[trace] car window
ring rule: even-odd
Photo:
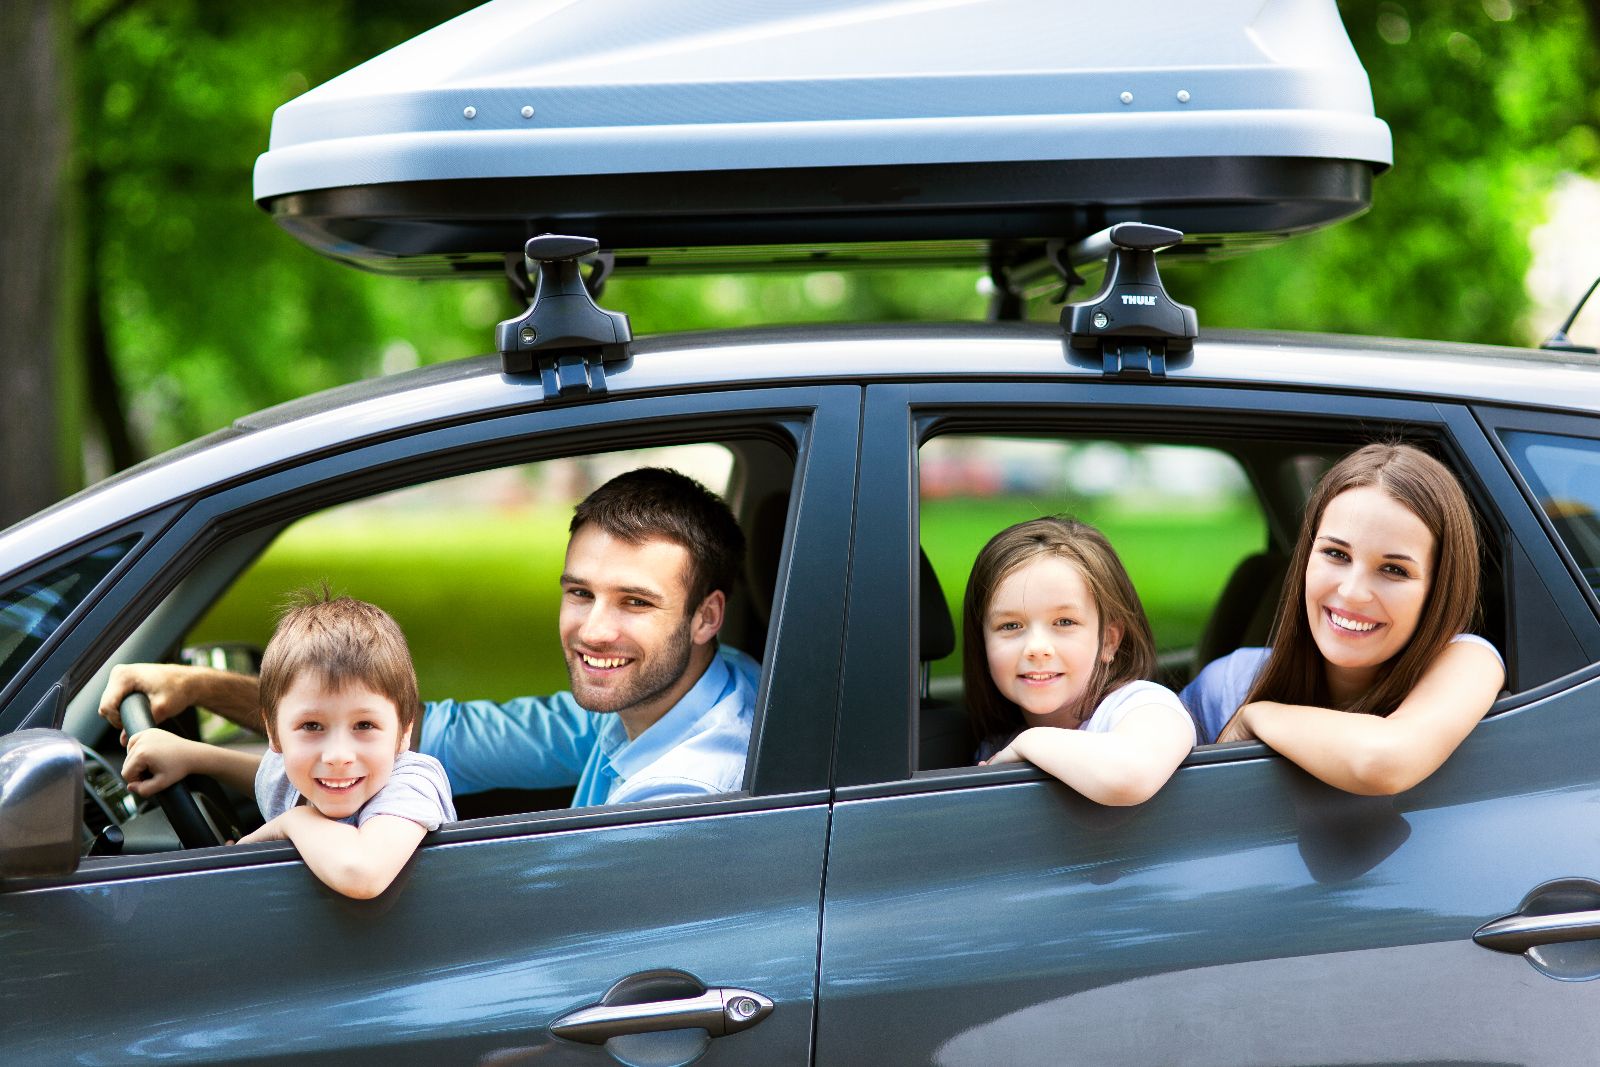
[[[689,475],[729,502],[747,535],[747,569],[730,605],[720,644],[762,660],[794,462],[787,452],[764,441],[678,445],[548,460],[446,478],[323,509],[291,522],[178,639],[187,661],[211,663],[220,649],[230,662],[250,662],[238,649],[265,646],[280,606],[297,591],[321,587],[379,604],[399,622],[412,653],[423,701],[508,703],[522,697],[545,697],[570,688],[557,623],[569,523],[576,503],[615,475],[641,467],[664,466]],[[571,799],[571,787],[551,789],[488,790],[456,798],[461,818],[564,807]],[[202,709],[198,735],[211,742],[259,747],[261,739]]]
[[[948,606],[955,641],[949,653],[926,662],[925,699],[961,706],[961,618],[964,588],[976,556],[989,538],[1011,524],[1046,515],[1067,514],[1099,527],[1124,561],[1152,624],[1165,681],[1176,687],[1192,673],[1213,611],[1235,571],[1250,560],[1266,556],[1267,527],[1262,508],[1239,461],[1220,448],[1089,439],[948,435],[930,439],[919,452],[920,546],[938,580],[935,592],[924,574],[922,600],[941,594]],[[1257,589],[1245,616],[1277,596],[1270,580]],[[924,709],[924,738],[939,729]],[[924,627],[937,624],[925,602],[921,610]],[[1234,645],[1245,633],[1247,620],[1241,619]],[[945,651],[924,641],[924,654]],[[925,752],[922,764],[926,770],[933,753]]]
[[[640,466],[665,466],[684,471],[721,495],[727,495],[734,457],[724,445],[704,444],[576,457],[495,469],[431,482],[315,512],[291,524],[195,625],[184,642],[191,646],[244,641],[263,647],[272,631],[276,607],[293,591],[327,581],[338,591],[376,603],[397,618],[411,646],[422,696],[497,699],[555,692],[566,687],[566,667],[554,634],[560,577],[572,509],[581,498],[614,475]]]
[[[1600,594],[1600,441],[1574,437],[1510,431],[1503,437],[1514,461],[1532,488],[1542,509],[1579,566],[1592,589]]]
[[[23,582],[0,596],[0,688],[10,681],[37,649],[43,645],[61,623],[90,593],[135,543],[136,538],[128,538],[96,549],[64,566]]]

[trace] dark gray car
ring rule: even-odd
[[[537,306],[500,333],[501,353],[349,386],[272,409],[110,480],[0,534],[0,1062],[643,1064],[1071,1063],[1315,1064],[1588,1062],[1600,1036],[1600,448],[1600,359],[1591,354],[1295,335],[1200,333],[1150,325],[1074,337],[1070,322],[826,327],[636,339],[589,334],[553,347]],[[117,775],[119,745],[95,711],[114,664],[179,658],[216,604],[251,591],[296,529],[375,508],[391,522],[418,505],[477,523],[458,501],[465,478],[534,486],[662,458],[705,468],[746,529],[751,556],[723,638],[763,663],[744,790],[706,799],[572,809],[542,793],[457,798],[463,819],[431,834],[392,888],[373,901],[348,901],[319,884],[287,843],[183,848],[160,807],[134,803]],[[1447,463],[1465,486],[1485,542],[1482,632],[1506,656],[1506,692],[1438,773],[1393,799],[1332,790],[1256,742],[1198,747],[1156,797],[1134,809],[1098,807],[1033,767],[975,767],[951,655],[962,572],[938,553],[965,512],[1068,484],[1081,499],[1132,484],[1161,512],[1230,493],[1249,543],[1184,542],[1176,570],[1217,576],[1171,608],[1162,671],[1174,683],[1229,649],[1263,641],[1309,486],[1335,456],[1383,436],[1409,439]],[[540,82],[551,102],[455,84],[409,100],[424,137],[396,148],[394,181],[340,185],[325,176],[382,141],[395,112],[335,107],[342,94],[384,83],[382,64],[289,113],[259,198],[284,224],[329,255],[405,272],[542,269],[519,254],[530,231],[561,228],[596,237],[622,270],[665,232],[728,244],[738,166],[707,187],[663,153],[651,173],[707,193],[663,231],[641,184],[589,179],[611,201],[524,211],[526,198],[580,196],[583,182],[428,172],[449,121],[511,131],[553,111],[547,141],[583,140],[559,115],[583,91]],[[964,203],[849,201],[873,176],[859,157],[810,170],[771,147],[776,196],[749,218],[754,241],[789,241],[811,226],[839,241],[943,236],[1022,260],[1108,253],[1107,222],[1162,222],[1216,234],[1184,246],[1217,249],[1239,236],[1320,226],[1363,206],[1388,152],[1367,122],[1340,119],[1343,154],[1196,164],[1212,189],[1187,206],[1152,150],[1105,170],[1065,155],[1037,187],[1077,180],[1092,204],[1008,200],[974,177],[1016,159],[911,160],[930,190],[968,190]],[[1153,64],[1102,108],[1130,146],[1205,114],[1207,71]],[[514,658],[555,639],[553,620],[531,612],[513,631],[462,612],[443,645],[490,644]],[[795,33],[854,27],[858,59],[894,11],[817,3]],[[1267,34],[1338,25],[1331,4],[1281,4]],[[504,2],[435,32],[441,48],[517,20]],[[1109,193],[1136,162],[1154,167],[1143,202],[1119,209]],[[517,523],[560,531],[566,507],[525,493]],[[799,202],[809,176],[852,166],[816,212]],[[1265,97],[1294,101],[1295,69],[1262,70]],[[728,4],[733,38],[779,31]],[[1173,97],[1146,125],[1127,117],[1169,81]],[[1239,49],[1249,17],[1215,39]],[[1128,555],[1140,586],[1159,569]],[[426,552],[384,565],[427,570]],[[441,587],[442,602],[486,594]]]

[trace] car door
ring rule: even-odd
[[[440,428],[311,460],[201,499],[164,531],[18,690],[22,702],[60,681],[70,695],[97,664],[74,659],[108,647],[216,540],[265,516],[484,461],[484,456],[561,454],[704,437],[759,437],[788,447],[795,463],[745,793],[723,798],[491,817],[452,824],[431,835],[395,885],[372,902],[344,899],[321,886],[285,844],[85,860],[75,875],[0,891],[0,998],[6,1005],[0,1062],[524,1063],[809,1063],[828,787],[861,390],[823,387],[673,396],[553,408]]]
[[[858,524],[851,602],[875,607],[850,614],[822,946],[816,1062],[1281,1064],[1584,1061],[1600,1037],[1600,981],[1594,941],[1563,946],[1556,928],[1598,905],[1600,846],[1590,815],[1600,801],[1600,668],[1595,616],[1492,445],[1468,412],[1450,405],[1159,385],[1032,383],[1024,385],[885,385],[868,388],[860,494],[875,503],[874,522]],[[1197,749],[1155,798],[1135,808],[1101,808],[1030,767],[916,772],[915,626],[917,445],[939,431],[967,426],[991,430],[1124,431],[1133,436],[1296,434],[1348,441],[1401,429],[1431,437],[1461,470],[1488,529],[1496,591],[1503,591],[1511,691],[1440,771],[1397,798],[1361,798],[1329,788],[1256,743]],[[1517,940],[1518,919],[1532,916],[1542,935]],[[1508,918],[1486,942],[1473,940],[1481,927]]]

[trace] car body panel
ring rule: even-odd
[[[814,802],[764,811],[640,823],[475,840],[471,828],[450,829],[420,850],[396,888],[377,901],[348,901],[318,883],[287,844],[248,846],[248,865],[0,893],[0,997],[7,1005],[0,1060],[15,1065],[59,1063],[66,1048],[81,1062],[207,1063],[222,1058],[264,1063],[351,1063],[521,1062],[593,1064],[612,1062],[603,1048],[554,1038],[545,1027],[567,1011],[597,1002],[614,983],[632,974],[664,968],[686,971],[709,985],[749,988],[774,1000],[774,1013],[751,1030],[713,1041],[701,1063],[808,1063],[827,805]],[[92,1012],[73,1008],[92,993],[99,1004]]]
[[[917,772],[915,646],[882,610],[850,618],[823,938],[816,1062],[1310,1064],[1432,1062],[1560,1062],[1595,1038],[1599,985],[1539,971],[1530,961],[1473,944],[1479,926],[1516,912],[1536,887],[1567,878],[1600,880],[1600,850],[1582,812],[1600,799],[1592,755],[1600,746],[1600,669],[1596,620],[1575,588],[1558,582],[1547,589],[1554,612],[1524,594],[1508,610],[1520,620],[1513,664],[1534,644],[1563,647],[1571,673],[1522,698],[1506,698],[1438,773],[1396,798],[1361,798],[1328,787],[1254,742],[1198,750],[1152,800],[1129,809],[1096,806],[1032,767]],[[1178,437],[1301,432],[1326,438],[1390,424],[1437,434],[1442,448],[1462,456],[1469,496],[1505,525],[1491,534],[1546,576],[1564,571],[1553,547],[1472,414],[1459,406],[1376,397],[1167,387],[1157,403],[1145,386],[1102,384],[874,384],[868,392],[861,490],[879,500],[881,521],[858,527],[853,602],[912,601],[916,445],[938,431]],[[1600,952],[1588,941],[1580,958],[1600,977]]]

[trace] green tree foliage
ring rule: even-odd
[[[369,57],[472,5],[417,0],[360,5],[344,0],[285,0],[269,5],[211,3],[206,0],[134,0],[130,3],[81,5],[79,152],[89,244],[86,266],[136,440],[146,452],[170,447],[273,402],[414,363],[419,349],[436,358],[456,358],[481,349],[486,332],[503,311],[498,290],[398,282],[352,271],[309,253],[276,227],[251,200],[251,170],[266,145],[275,107]]]
[[[1179,298],[1200,308],[1201,325],[1316,330],[1515,344],[1528,344],[1526,277],[1529,263],[1528,233],[1544,219],[1548,196],[1564,173],[1600,175],[1600,48],[1585,6],[1568,0],[1348,0],[1339,7],[1371,81],[1376,109],[1393,130],[1395,164],[1375,181],[1372,209],[1358,219],[1237,260],[1174,273],[1171,284]]]
[[[273,108],[312,86],[471,5],[463,0],[406,0],[377,4],[340,0],[285,0],[265,6],[195,0],[79,0],[78,144],[93,312],[102,315],[118,407],[129,414],[136,453],[160,450],[220,426],[251,410],[340,382],[488,350],[493,323],[514,310],[501,282],[423,282],[367,275],[316,257],[284,234],[250,201],[250,167],[266,145]],[[1257,326],[1525,343],[1527,239],[1559,174],[1600,172],[1600,57],[1590,13],[1575,0],[1349,0],[1340,7],[1371,78],[1378,110],[1394,130],[1396,165],[1377,180],[1371,213],[1350,223],[1234,260],[1171,273],[1175,296],[1200,308],[1202,327]],[[980,318],[985,308],[976,270],[853,274],[617,277],[607,290],[606,304],[631,313],[638,332],[783,322]],[[1043,318],[1056,312],[1041,300],[1031,312]]]

